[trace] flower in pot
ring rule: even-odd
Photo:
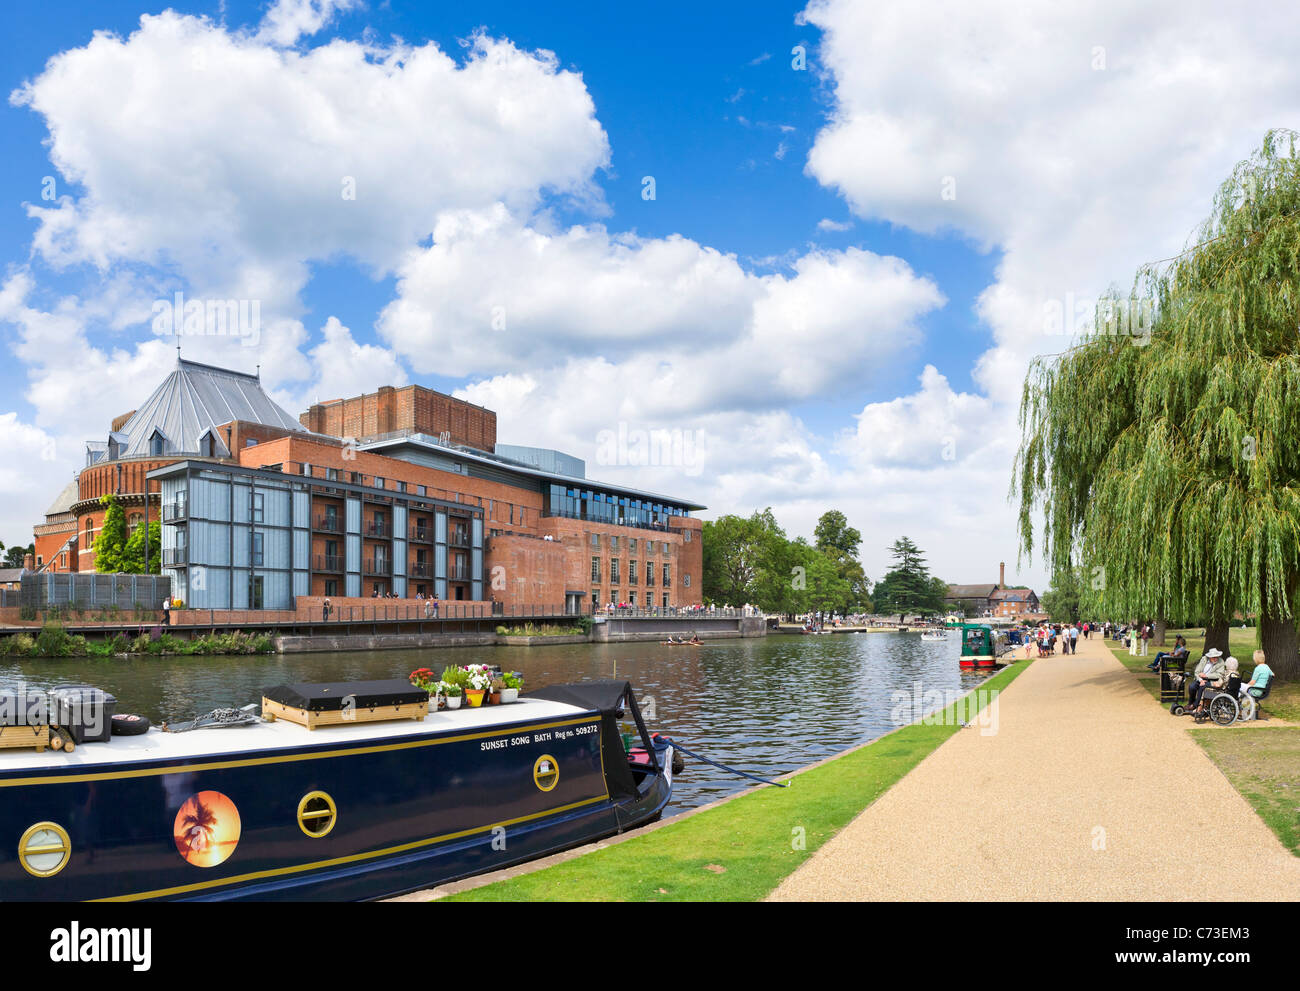
[[[516,702],[523,683],[522,677],[519,673],[511,672],[503,675],[502,680],[504,684],[501,693],[501,703],[506,704]]]
[[[453,710],[460,708],[462,697],[462,689],[459,684],[444,682],[439,682],[439,689],[440,693],[445,699],[447,708]]]
[[[471,708],[481,706],[485,695],[492,682],[492,677],[486,665],[471,665],[466,668],[467,682],[465,688],[465,694]]]
[[[420,668],[411,672],[408,678],[412,685],[426,691],[435,696],[435,708],[437,704],[437,681],[431,669],[425,668]]]
[[[498,705],[502,703],[502,690],[506,687],[503,678],[499,677],[494,677],[491,682],[489,692],[489,704]]]

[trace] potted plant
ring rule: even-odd
[[[486,665],[469,665],[465,670],[468,677],[464,692],[470,707],[478,707],[482,705],[487,690],[491,685],[492,677]]]
[[[493,705],[498,705],[502,703],[502,691],[505,687],[504,679],[500,677],[496,677],[491,680],[490,688],[489,703]]]
[[[501,700],[502,704],[507,704],[516,702],[523,683],[522,677],[519,673],[510,672],[504,674],[502,678],[504,685],[501,691]]]
[[[445,699],[446,707],[450,710],[455,710],[460,708],[462,697],[462,689],[460,685],[455,683],[439,682],[439,688],[440,692]]]
[[[408,678],[412,685],[428,692],[434,697],[434,708],[438,708],[437,683],[433,671],[427,668],[419,668],[411,672]]]

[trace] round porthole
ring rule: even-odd
[[[544,792],[548,792],[556,787],[559,779],[558,764],[551,755],[543,755],[536,760],[533,770],[534,779],[538,788]]]
[[[71,847],[69,835],[61,826],[51,822],[40,822],[28,828],[21,837],[19,845],[19,860],[26,871],[36,877],[50,877],[62,870],[70,859]]]
[[[300,801],[297,812],[298,824],[305,834],[313,838],[321,838],[329,834],[335,825],[337,817],[337,808],[331,796],[322,791],[312,791],[304,796]]]

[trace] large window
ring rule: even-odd
[[[251,576],[249,586],[249,605],[251,609],[260,609],[264,608],[264,600],[263,589],[264,581],[262,576]]]
[[[670,576],[670,564],[664,564],[662,568],[662,583],[665,588],[669,587],[671,583]]]
[[[251,522],[258,523],[264,522],[264,493],[258,492],[253,492],[251,496]]]
[[[639,579],[638,564],[637,560],[631,560],[629,563],[628,576],[630,584],[637,584]]]
[[[616,584],[620,582],[620,560],[616,558],[610,560],[610,580],[611,584]]]
[[[252,532],[251,564],[258,567],[263,566],[264,562],[263,541],[264,535],[260,532]]]
[[[601,559],[598,557],[591,557],[591,578],[592,582],[601,582]]]

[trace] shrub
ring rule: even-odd
[[[3,643],[3,648],[0,653],[15,656],[25,656],[32,653],[35,642],[31,635],[24,633],[19,633],[5,639]]]
[[[39,656],[57,657],[66,656],[70,648],[70,639],[63,627],[59,623],[47,622],[36,638],[33,653]]]

